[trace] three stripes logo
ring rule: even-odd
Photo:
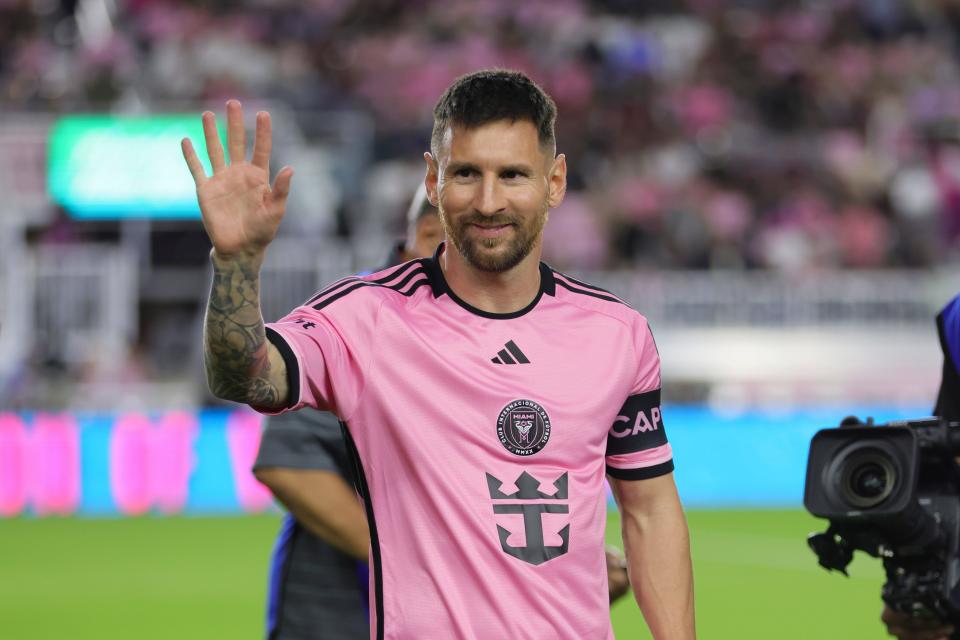
[[[491,362],[495,364],[504,364],[508,365],[521,364],[528,364],[531,362],[514,341],[510,340],[505,344],[505,348],[500,350],[496,357],[492,358]]]

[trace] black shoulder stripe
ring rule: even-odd
[[[333,302],[358,289],[365,287],[378,287],[390,289],[409,297],[421,282],[426,282],[426,279],[419,282],[413,287],[406,291],[400,290],[418,275],[426,275],[422,268],[412,270],[402,281],[395,284],[389,285],[380,284],[376,281],[371,281],[359,280],[348,287],[331,296],[327,297],[313,306],[314,309],[321,310]]]
[[[583,288],[607,294],[614,297],[619,297],[609,291],[593,285],[586,283],[564,273],[555,271],[555,274],[559,275],[571,283]]]
[[[419,260],[415,260],[413,261],[407,262],[397,267],[397,268],[386,275],[380,278],[370,281],[379,284],[385,284],[390,281],[399,276],[404,272],[411,267],[415,267],[420,270],[422,267]]]
[[[413,261],[402,265],[385,276],[374,280],[365,280],[356,276],[345,279],[331,286],[317,294],[306,303],[308,305],[318,301],[324,297],[332,294],[338,290],[352,283],[361,284],[382,284],[392,280],[405,271],[412,265],[416,265],[419,268],[411,270],[411,273],[415,273],[420,268],[419,261]]]
[[[607,301],[628,306],[625,302],[609,295],[605,295],[592,291],[576,288],[559,278],[556,279],[556,283],[571,292],[588,296]]]
[[[378,284],[384,284],[399,276],[411,266],[415,265],[420,267],[420,260],[408,262],[398,266],[386,275],[374,280],[365,281],[361,278],[357,276],[351,276],[343,279],[331,285],[317,293],[309,300],[304,304],[308,305],[317,301],[321,298],[334,292],[352,282],[368,282]]]
[[[398,291],[398,292],[405,286],[413,279],[417,276],[422,274],[425,275],[425,271],[421,268],[413,270],[408,274],[400,281],[396,283],[389,285],[383,285],[391,289]]]
[[[349,276],[338,281],[321,290],[305,302],[303,306],[309,305],[315,302],[319,299],[345,286],[350,283],[360,281],[359,276]]]
[[[312,306],[315,309],[320,310],[337,300],[358,289],[368,286],[382,286],[380,285],[376,285],[370,282],[359,280],[352,285],[331,296]]]
[[[424,285],[429,283],[429,279],[424,279],[416,281],[414,285],[410,287],[407,291],[398,291],[403,295],[409,297],[419,288]]]

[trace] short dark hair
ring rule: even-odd
[[[554,129],[557,112],[555,103],[546,92],[522,72],[502,69],[491,69],[478,71],[460,77],[442,94],[434,109],[434,124],[431,139],[431,151],[436,154],[445,131],[455,125],[472,128],[501,120],[528,120],[537,127],[539,143],[543,146],[555,147],[555,136]]]

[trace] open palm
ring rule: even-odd
[[[195,181],[204,226],[217,254],[224,257],[240,254],[260,254],[275,236],[284,212],[293,172],[291,168],[285,167],[277,175],[271,188],[269,181],[269,161],[272,143],[270,115],[266,112],[257,113],[255,140],[251,161],[246,161],[245,154],[246,145],[241,104],[234,99],[227,102],[227,143],[230,161],[228,165],[217,131],[215,115],[211,112],[204,112],[202,119],[207,151],[213,172],[213,176],[207,176],[189,139],[184,138],[181,144],[184,157]]]

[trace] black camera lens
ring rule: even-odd
[[[886,453],[877,449],[862,449],[851,453],[841,464],[839,471],[839,492],[841,497],[852,506],[861,509],[874,507],[884,501],[893,491],[897,479],[896,468],[893,462]]]
[[[881,495],[889,483],[889,479],[885,470],[881,465],[874,463],[867,463],[852,472],[851,477],[851,490],[856,494],[866,499],[871,499]]]

